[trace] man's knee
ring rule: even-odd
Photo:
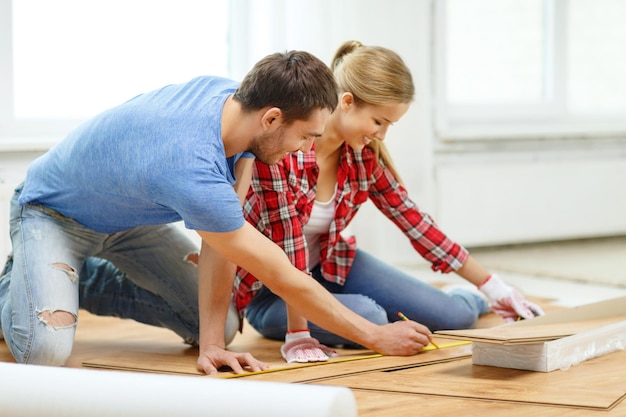
[[[56,330],[69,327],[73,327],[76,323],[76,316],[73,314],[66,311],[58,310],[54,311],[50,310],[44,310],[39,313],[38,317],[40,321]]]
[[[23,362],[31,364],[57,366],[61,366],[65,365],[71,354],[77,320],[76,315],[67,311],[46,309],[41,311],[37,315],[39,322],[44,328],[34,342],[30,350],[24,355]]]

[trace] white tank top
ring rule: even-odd
[[[309,221],[304,225],[303,230],[307,244],[309,255],[309,271],[320,263],[320,236],[328,232],[331,223],[334,218],[335,212],[335,195],[327,202],[322,202],[315,200],[310,216]]]

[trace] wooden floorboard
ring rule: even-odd
[[[356,376],[338,377],[325,381],[323,384],[345,386],[357,389],[437,396],[499,401],[521,404],[531,404],[600,410],[611,410],[626,394],[626,377],[621,366],[626,360],[626,352],[621,351],[594,359],[564,371],[546,373],[473,365],[470,358],[462,359],[447,363],[395,371],[381,371],[369,373],[366,377]]]
[[[466,345],[422,353],[412,358],[379,357],[249,376],[250,379],[304,383],[327,384],[341,384],[340,378],[352,378],[362,382],[379,380],[381,375],[402,374],[405,382],[415,378],[425,378],[433,381],[433,390],[429,392],[409,392],[405,387],[396,392],[387,380],[380,380],[381,385],[365,389],[349,380],[343,385],[350,387],[356,398],[360,417],[392,417],[421,415],[434,416],[462,415],[466,416],[479,415],[515,417],[520,416],[546,417],[557,416],[575,417],[584,416],[626,416],[626,406],[620,398],[610,410],[598,410],[479,398],[463,398],[449,394],[450,388],[446,388],[446,383],[459,384],[458,376],[451,374],[436,382],[433,374],[437,367],[448,369],[461,361],[469,361]],[[67,367],[85,368],[84,363],[109,355],[129,352],[129,362],[143,354],[160,356],[164,358],[176,358],[174,368],[180,364],[178,358],[183,358],[191,376],[199,377],[194,367],[197,350],[184,344],[179,337],[167,330],[147,326],[128,320],[94,316],[82,310],[79,317],[75,346]],[[238,335],[231,346],[233,350],[250,351],[274,367],[286,367],[279,353],[280,342],[264,339],[248,325],[242,335]],[[503,323],[495,315],[488,315],[479,322],[478,327],[490,327]],[[0,361],[14,362],[4,342],[0,342]],[[576,389],[583,390],[594,381],[573,378],[571,382]],[[374,353],[366,350],[349,350],[340,352],[344,355],[367,356]],[[556,371],[545,375],[548,379],[544,386],[560,383],[558,379],[550,376],[569,371]],[[491,368],[496,373],[507,374],[511,369]],[[437,339],[440,344],[457,341]],[[553,307],[548,304],[541,304],[548,311]],[[470,364],[468,373],[475,367]],[[617,386],[626,387],[621,381]],[[493,389],[498,385],[495,379]],[[224,371],[221,376],[230,374]],[[621,370],[623,361],[618,365]]]
[[[449,417],[453,416],[474,417],[618,417],[626,417],[626,405],[623,401],[616,407],[610,411],[566,408],[533,404],[518,404],[489,400],[480,400],[415,394],[409,395],[402,393],[397,393],[352,389],[357,401],[359,416],[364,417],[412,417],[416,416],[435,417]]]

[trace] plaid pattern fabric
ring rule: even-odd
[[[368,199],[404,232],[420,255],[430,262],[433,270],[448,273],[461,267],[469,255],[466,249],[447,238],[428,214],[421,212],[408,195],[405,188],[397,182],[390,170],[376,160],[376,154],[368,147],[359,152],[345,145],[339,164],[337,193],[335,197],[336,211],[328,233],[320,238],[321,266],[324,279],[344,285],[356,251],[355,237],[345,237],[340,234],[349,224],[362,204]],[[288,155],[276,165],[269,165],[256,161],[254,166],[252,182],[243,209],[247,221],[280,246],[296,268],[308,273],[308,252],[302,228],[308,221],[314,203],[316,186],[319,169],[316,164],[314,150],[306,154],[299,152]],[[234,294],[236,304],[241,316],[246,306],[262,286],[261,282],[245,270],[239,268],[235,279]]]

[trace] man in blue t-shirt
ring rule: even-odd
[[[249,187],[253,157],[272,165],[288,152],[309,151],[314,138],[321,135],[339,100],[332,73],[320,60],[303,51],[272,54],[257,63],[240,84],[220,77],[202,77],[142,94],[85,122],[29,167],[24,183],[17,188],[11,204],[11,235],[13,251],[0,280],[0,329],[15,359],[21,363],[63,365],[71,353],[79,307],[96,314],[128,318],[173,330],[189,343],[199,345],[198,367],[209,374],[221,366],[228,366],[238,373],[245,367],[255,372],[267,366],[248,354],[226,351],[226,346],[237,331],[237,317],[233,317],[230,298],[236,264],[251,272],[277,294],[317,324],[369,348],[388,354],[415,354],[428,342],[428,330],[414,322],[377,326],[349,311],[313,280],[292,266],[282,250],[245,221],[240,206]],[[202,244],[198,258],[196,246],[176,224],[177,220],[200,235]]]

